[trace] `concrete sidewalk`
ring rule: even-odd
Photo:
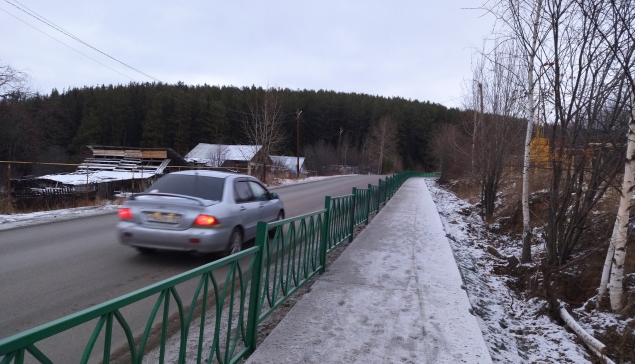
[[[476,318],[470,312],[471,307],[449,244],[435,206],[423,178],[410,178],[366,228],[314,284],[311,291],[300,300],[248,360],[247,364],[280,363],[341,363],[345,362],[376,363],[492,363]]]

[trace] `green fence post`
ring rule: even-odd
[[[384,180],[380,182],[381,196],[381,201],[384,205],[385,207],[386,199],[386,179],[384,179]]]
[[[260,303],[261,288],[262,268],[263,264],[265,249],[267,249],[268,227],[266,222],[258,222],[257,226],[256,245],[259,249],[253,256],[254,261],[251,282],[251,288],[249,300],[247,324],[247,333],[248,339],[246,344],[249,345],[249,355],[253,353],[256,349],[258,336],[258,323],[260,312],[259,302]]]
[[[384,205],[385,206],[387,198],[386,199],[387,185],[387,179],[385,178],[382,183],[383,186],[382,201]]]
[[[321,275],[325,272],[326,264],[326,254],[327,250],[328,242],[330,238],[330,214],[331,196],[325,196],[325,210],[322,231],[320,242],[319,252],[319,256],[321,267],[319,273]]]
[[[350,230],[349,242],[352,242],[353,238],[353,234],[355,225],[355,214],[357,197],[357,188],[353,187],[352,190],[352,195],[350,218]]]
[[[380,203],[380,199],[381,193],[380,186],[377,186],[376,191],[376,203],[374,207],[374,211],[380,212],[379,211]]]
[[[366,216],[365,225],[368,225],[369,221],[369,218],[371,210],[371,184],[368,184],[367,204]]]

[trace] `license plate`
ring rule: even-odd
[[[180,223],[181,215],[172,213],[150,212],[151,213],[146,213],[146,220],[150,222],[167,223],[172,224],[176,224]]]

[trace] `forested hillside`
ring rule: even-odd
[[[233,144],[244,143],[243,123],[250,117],[250,107],[266,89],[251,87],[190,86],[180,83],[173,85],[149,83],[141,84],[132,83],[127,85],[75,88],[62,91],[53,90],[50,95],[29,95],[19,94],[7,97],[0,101],[0,159],[7,161],[76,162],[82,159],[88,151],[85,145],[106,145],[140,147],[171,147],[183,156],[200,142]],[[431,134],[440,123],[458,121],[460,111],[432,103],[351,93],[325,91],[277,89],[277,94],[282,106],[283,124],[286,146],[276,154],[296,155],[296,111],[301,109],[300,126],[300,154],[304,155],[309,147],[315,153],[333,153],[339,147],[340,162],[353,165],[362,163],[367,137],[380,118],[388,116],[397,129],[397,156],[402,167],[408,169],[433,169],[435,165],[430,146]],[[385,168],[395,168],[390,162]]]

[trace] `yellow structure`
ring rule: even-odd
[[[530,145],[530,163],[536,166],[546,167],[549,163],[549,142],[548,138],[536,137],[531,140]]]

